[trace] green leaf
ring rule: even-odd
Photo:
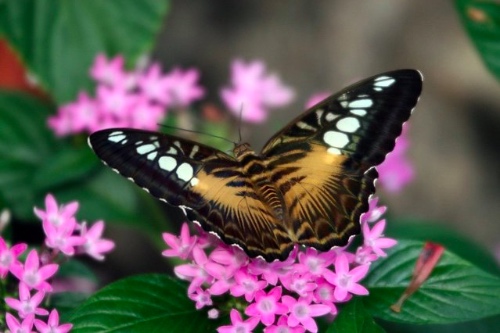
[[[0,195],[17,218],[32,219],[33,215],[33,206],[37,199],[37,195],[34,182],[39,165],[43,164],[52,153],[55,143],[53,136],[46,126],[46,120],[51,111],[51,107],[34,98],[19,93],[0,91],[0,156]]]
[[[193,303],[187,296],[187,288],[185,284],[165,275],[151,274],[123,279],[108,286],[96,293],[74,312],[69,321],[74,324],[72,332],[76,333],[89,332],[167,332],[171,333],[182,332],[198,332],[202,331],[213,332],[215,328],[221,325],[220,321],[209,320],[206,311],[196,310]]]
[[[500,77],[500,4],[496,1],[456,0],[455,4],[463,24],[477,50],[486,66],[498,80]]]
[[[372,315],[389,321],[420,324],[431,323],[436,324],[462,322],[500,314],[500,279],[481,270],[472,264],[449,252],[445,251],[429,278],[404,304],[401,313],[394,313],[389,307],[397,301],[409,284],[416,261],[423,247],[423,242],[404,240],[399,240],[397,246],[388,252],[388,257],[373,263],[370,272],[364,281],[364,285],[370,290],[370,295],[365,298],[365,305]]]
[[[407,220],[403,220],[399,219],[395,220],[390,219],[385,233],[389,236],[398,239],[400,238],[407,239],[436,242],[441,244],[449,250],[462,258],[473,263],[480,268],[493,274],[500,275],[500,267],[491,252],[480,245],[472,241],[465,236],[458,233],[453,230],[442,225],[438,222]]]
[[[496,316],[462,323],[444,325],[414,325],[389,322],[381,322],[380,324],[389,332],[422,333],[420,332],[431,333],[486,333],[497,332],[500,325],[500,316]]]
[[[369,312],[365,308],[361,299],[357,297],[355,297],[343,306],[340,307],[338,316],[335,319],[326,332],[331,333],[345,332],[354,333],[358,332],[361,333],[380,333],[385,332],[380,326],[376,324]]]
[[[169,1],[145,0],[88,0],[84,1],[74,0],[5,0],[0,3],[0,31],[19,54],[23,61],[40,82],[55,98],[59,103],[73,99],[79,90],[90,87],[88,71],[96,55],[102,52],[110,55],[123,54],[130,64],[134,64],[139,56],[151,50],[165,14],[169,6]]]
[[[75,147],[65,146],[54,154],[44,163],[40,165],[33,180],[33,184],[40,192],[48,189],[52,189],[57,186],[69,185],[82,179],[101,165],[87,145],[80,147]]]

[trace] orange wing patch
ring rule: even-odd
[[[262,256],[269,261],[276,259],[285,260],[292,248],[293,244],[282,221],[277,220],[268,206],[259,197],[247,179],[240,177],[220,178],[213,173],[207,173],[203,169],[195,176],[198,180],[191,190],[203,198],[204,206],[196,209],[198,212],[190,211],[206,230],[215,231],[224,241],[237,244],[252,256]]]
[[[280,185],[288,211],[287,222],[288,228],[294,232],[298,243],[312,246],[320,250],[327,250],[336,245],[342,246],[346,244],[349,237],[359,231],[359,217],[366,208],[368,196],[363,189],[366,181],[363,172],[350,172],[343,167],[343,163],[349,158],[344,155],[333,154],[327,153],[327,147],[316,144],[311,144],[311,150],[303,157],[292,162],[281,165],[275,169],[291,168],[295,170],[282,180]],[[371,180],[373,187],[373,179],[368,176]]]

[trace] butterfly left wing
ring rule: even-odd
[[[387,154],[394,148],[396,138],[400,135],[403,123],[407,120],[416,104],[422,88],[422,78],[419,72],[414,70],[399,70],[378,75],[364,80],[349,87],[317,104],[291,122],[288,126],[271,138],[263,148],[262,154],[267,160],[273,181],[283,194],[288,211],[287,222],[288,226],[295,234],[295,238],[299,243],[312,246],[320,250],[327,250],[336,245],[341,246],[346,244],[350,236],[359,232],[359,221],[361,214],[368,210],[368,197],[375,192],[374,183],[377,173],[374,167],[382,162]]]
[[[182,209],[190,221],[198,221],[204,229],[215,233],[227,243],[237,244],[253,257],[260,255],[269,261],[276,259],[284,260],[294,246],[283,226],[264,203],[260,200],[241,169],[241,163],[232,157],[220,151],[205,145],[165,134],[140,130],[122,128],[98,131],[89,136],[89,144],[102,161],[119,173],[161,200]]]

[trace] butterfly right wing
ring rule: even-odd
[[[215,232],[225,243],[237,244],[251,257],[262,256],[268,261],[275,259],[284,260],[293,247],[293,242],[287,237],[287,232],[269,209],[259,198],[248,179],[242,174],[240,162],[225,153],[205,145],[160,133],[131,129],[108,129],[93,133],[89,138],[89,144],[102,161],[120,174],[138,185],[157,198],[172,205],[180,207],[191,221],[197,221],[206,231]]]

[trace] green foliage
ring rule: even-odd
[[[386,331],[375,323],[371,314],[366,309],[361,298],[354,298],[343,306],[340,307],[339,313],[326,332],[329,333],[345,332],[358,333],[381,333]]]
[[[176,279],[163,275],[150,274],[128,278],[109,285],[92,296],[80,307],[75,311],[69,320],[74,324],[73,332],[77,333],[88,332],[110,332],[114,331],[133,332],[212,332],[222,323],[218,320],[209,320],[205,311],[196,310],[193,303],[187,296],[187,286]]]
[[[430,323],[434,324],[453,323],[478,319],[500,314],[500,279],[481,270],[471,263],[464,260],[450,252],[445,251],[428,280],[405,302],[401,313],[395,313],[389,307],[397,301],[409,284],[416,261],[423,247],[423,243],[417,241],[399,240],[399,244],[388,252],[388,257],[373,263],[369,274],[364,281],[364,285],[369,288],[370,294],[365,300],[365,305],[372,315],[385,320],[404,323],[423,324]]]
[[[459,0],[456,0],[455,2],[459,15],[468,34],[486,66],[495,77],[500,80],[500,4],[496,1]]]
[[[88,89],[91,85],[88,76],[88,70],[96,55],[101,52],[111,55],[123,54],[130,65],[134,64],[138,57],[151,50],[155,37],[169,6],[169,1],[145,0],[140,1],[130,0],[88,0],[84,1],[74,0],[8,0],[0,2],[0,31],[14,48],[23,62],[38,81],[58,102],[66,102],[75,98],[78,91]]]
[[[52,134],[45,125],[52,108],[46,104],[36,99],[23,94],[10,92],[0,92],[0,153],[2,157],[0,161],[0,195],[7,205],[17,217],[28,219],[32,217],[34,204],[39,197],[40,192],[34,180],[37,176],[37,171],[40,166],[45,164],[53,154],[56,143]]]
[[[430,241],[438,243],[442,245],[451,252],[472,263],[482,270],[493,274],[500,275],[500,266],[490,251],[489,251],[482,246],[463,235],[437,221],[427,221],[403,219],[389,219],[385,233],[391,237],[398,239],[402,238],[425,241]]]

